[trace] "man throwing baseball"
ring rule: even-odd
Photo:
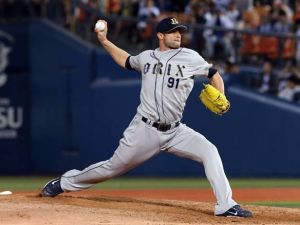
[[[139,55],[132,56],[109,41],[106,36],[108,29],[106,21],[101,20],[106,25],[104,30],[95,29],[99,41],[118,65],[124,68],[141,72],[142,82],[139,105],[135,116],[124,133],[118,147],[110,159],[93,164],[81,171],[76,169],[68,171],[61,176],[48,182],[44,187],[41,194],[45,197],[53,197],[64,192],[78,191],[86,189],[97,183],[116,177],[136,167],[160,152],[164,151],[199,162],[204,165],[206,175],[211,185],[217,201],[214,212],[215,216],[252,217],[252,213],[240,207],[232,198],[232,191],[225,174],[217,148],[201,134],[188,127],[180,122],[187,99],[193,87],[195,76],[206,76],[212,86],[224,94],[224,83],[219,73],[196,52],[190,49],[180,47],[181,43],[182,33],[186,31],[187,27],[178,23],[175,18],[165,18],[158,23],[156,30],[159,45],[158,49],[142,51]]]

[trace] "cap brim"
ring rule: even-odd
[[[188,30],[187,26],[182,25],[178,25],[169,30],[164,33],[169,33],[175,30],[180,30],[181,33],[183,33],[187,31]]]

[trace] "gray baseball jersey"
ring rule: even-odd
[[[158,49],[145,51],[136,56],[130,57],[130,65],[136,70],[141,72],[143,81],[142,83],[140,99],[141,103],[138,108],[138,112],[154,121],[160,121],[164,123],[172,123],[181,120],[186,101],[194,85],[194,77],[198,75],[203,75],[207,76],[208,70],[212,65],[206,62],[198,53],[193,50],[185,48],[180,48],[178,49],[173,49],[161,52]]]
[[[137,113],[125,131],[117,149],[109,160],[99,162],[89,166],[81,171],[74,169],[66,172],[61,178],[61,188],[65,191],[76,191],[88,188],[95,184],[120,175],[137,166],[149,159],[160,152],[165,151],[175,155],[196,161],[204,165],[206,175],[213,189],[217,202],[215,209],[215,214],[218,215],[223,213],[236,204],[232,197],[232,192],[228,181],[224,172],[222,163],[216,147],[201,134],[188,127],[180,122],[187,98],[193,88],[194,80],[194,76],[201,75],[206,76],[211,65],[206,62],[199,54],[192,50],[184,48],[180,48],[161,52],[158,49],[154,50],[145,51],[136,56],[131,56],[128,63],[130,68],[141,72],[142,76],[142,84],[140,97],[141,103],[137,109]],[[165,125],[161,130],[161,122]]]

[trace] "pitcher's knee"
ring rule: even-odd
[[[205,158],[208,160],[215,159],[220,157],[218,151],[217,147],[214,145],[212,144],[208,147],[207,154],[205,154]]]
[[[102,172],[99,171],[102,177],[106,179],[110,179],[116,177],[120,172],[121,171],[117,169],[113,169],[113,168],[109,166],[105,168],[102,168],[104,169],[100,171]]]
[[[123,164],[122,163],[114,164],[110,161],[107,162],[109,163],[107,163],[103,166],[101,171],[99,171],[105,178],[106,179],[110,179],[118,176],[128,171],[129,169],[129,165]]]
[[[206,149],[198,149],[198,151],[194,152],[192,159],[200,163],[204,163],[204,164],[217,160],[221,159],[220,158],[218,151],[215,145],[211,144],[208,145],[204,148]]]

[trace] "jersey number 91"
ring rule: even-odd
[[[175,88],[177,89],[179,84],[179,80],[181,79],[178,78],[176,79],[172,77],[169,77],[168,80],[168,85],[166,85],[170,88],[176,87]]]

